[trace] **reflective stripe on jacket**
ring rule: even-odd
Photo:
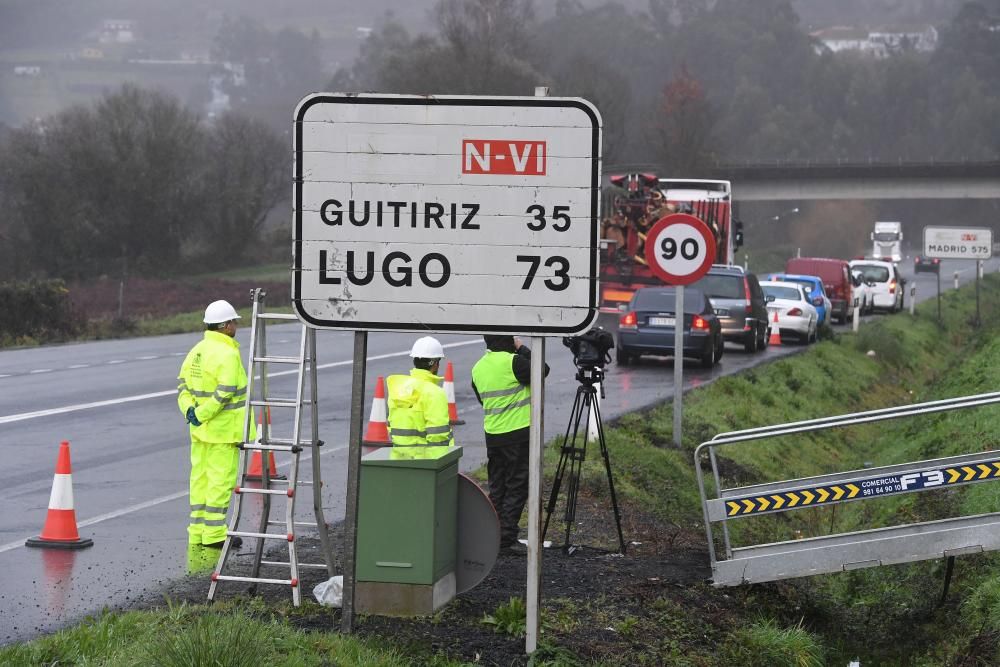
[[[178,378],[178,406],[185,417],[189,407],[195,406],[195,414],[201,423],[199,427],[191,426],[191,434],[200,441],[212,443],[234,443],[243,441],[244,418],[247,395],[247,376],[240,355],[240,347],[237,341],[223,333],[215,331],[206,331],[202,340],[192,348],[183,362]],[[250,441],[256,439],[256,424],[250,419]]]
[[[426,370],[413,368],[408,375],[393,375],[386,378],[389,435],[393,446],[420,446],[433,445],[443,447],[454,446],[454,441],[449,415],[447,394],[439,384],[443,379]],[[438,452],[423,451],[420,458],[437,456]]]
[[[513,361],[515,354],[509,352],[488,350],[472,369],[472,380],[482,401],[484,412],[484,431],[489,434],[506,433],[530,426],[530,388],[520,383],[515,377],[513,371]]]

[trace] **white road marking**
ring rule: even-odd
[[[87,403],[76,404],[62,407],[4,416],[0,417],[0,424],[4,424],[67,413],[110,406],[125,403],[176,395],[176,389],[130,396]],[[409,356],[409,350],[366,357],[369,362],[379,360],[404,356]],[[354,360],[347,360],[318,365],[316,370],[352,365]],[[481,344],[482,338],[443,345],[444,348],[459,347],[474,344]],[[294,369],[267,374],[269,378],[297,374],[298,370]]]
[[[159,358],[159,355],[144,355],[146,356],[141,356],[136,359],[140,360],[151,360]]]
[[[29,371],[29,374],[38,374],[50,372],[54,369],[37,369]]]
[[[119,360],[111,360],[105,363],[109,364],[107,365],[112,365],[124,363],[127,361],[125,360],[117,359]]]
[[[188,496],[189,491],[185,489],[174,493],[149,500],[81,521],[77,523],[78,528],[82,528],[100,523],[116,518],[137,512]],[[26,545],[25,541],[33,536],[27,536],[19,540],[0,545],[0,554]],[[333,452],[348,449],[346,444],[322,450],[320,456]],[[311,454],[307,453],[300,456],[300,462],[311,460]],[[278,465],[278,469],[285,468],[291,464],[291,459]]]
[[[12,375],[10,374],[0,374],[0,378],[12,377]]]
[[[90,367],[90,364],[73,364],[68,367],[68,369],[75,369],[86,368]]]

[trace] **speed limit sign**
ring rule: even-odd
[[[645,257],[648,265],[653,273],[667,284],[684,286],[695,282],[708,272],[716,255],[716,243],[713,233],[703,221],[693,215],[680,213],[666,216],[657,221],[647,235],[645,243]]]

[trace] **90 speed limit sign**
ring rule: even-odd
[[[671,214],[660,219],[652,227],[645,240],[645,257],[648,265],[654,274],[668,284],[678,286],[688,285],[698,280],[708,272],[716,255],[716,243],[713,233],[703,221],[691,214]]]

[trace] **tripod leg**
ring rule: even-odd
[[[571,459],[571,454],[574,448],[570,443],[575,443],[576,434],[579,426],[579,419],[578,414],[582,413],[582,386],[577,392],[571,411],[571,416],[562,443],[561,452],[547,506],[545,519],[542,530],[542,540],[544,540],[552,513],[555,508],[566,470],[567,465]],[[572,441],[570,438],[572,432]]]
[[[620,553],[625,554],[626,550],[626,544],[622,532],[620,512],[613,480],[613,476],[611,467],[609,454],[606,443],[603,426],[598,403],[594,401],[594,408],[601,453],[604,461],[609,487],[612,504],[620,547]]]

